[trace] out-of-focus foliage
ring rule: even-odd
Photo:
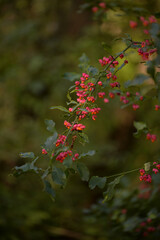
[[[0,229],[2,240],[31,239],[97,239],[102,240],[109,236],[106,231],[109,227],[106,220],[107,216],[103,213],[98,226],[96,217],[92,222],[86,223],[83,218],[82,208],[88,208],[102,193],[96,187],[94,191],[88,191],[88,186],[76,176],[71,176],[66,188],[58,192],[55,204],[50,200],[47,194],[41,191],[43,186],[36,177],[32,174],[27,177],[23,176],[16,179],[9,175],[13,166],[27,163],[18,157],[19,152],[26,152],[31,151],[40,153],[40,146],[48,136],[45,127],[44,119],[53,119],[56,123],[56,127],[60,130],[64,119],[62,114],[48,110],[53,105],[65,105],[67,90],[71,83],[65,79],[70,77],[75,78],[75,74],[63,76],[65,72],[78,72],[78,59],[84,51],[90,59],[91,65],[98,66],[98,59],[108,54],[115,54],[125,45],[112,39],[121,36],[126,32],[131,32],[128,26],[130,16],[121,16],[121,11],[117,8],[116,17],[114,11],[108,11],[107,21],[99,23],[93,22],[91,10],[78,14],[77,12],[82,1],[66,0],[62,1],[56,0],[52,1],[40,0],[0,0],[0,44],[0,86],[1,92],[0,99],[1,103],[0,160],[1,169],[0,200],[1,204]],[[149,119],[153,126],[159,123],[159,115],[151,110],[154,103],[147,101],[142,110],[136,115],[127,109],[120,110],[114,102],[108,106],[104,104],[103,111],[96,121],[96,125],[92,122],[88,123],[88,133],[90,140],[90,149],[96,149],[97,151],[94,157],[85,160],[90,169],[92,175],[104,176],[131,168],[138,167],[145,161],[150,161],[154,152],[158,153],[158,144],[147,146],[144,137],[137,140],[133,136],[133,120],[139,121],[145,113],[145,119]],[[112,236],[121,235],[123,240],[123,223],[119,224],[120,211],[119,206],[126,208],[128,201],[134,202],[129,211],[130,218],[134,212],[138,211],[137,215],[141,220],[146,218],[149,211],[156,208],[157,220],[159,215],[158,200],[158,194],[153,194],[153,199],[143,207],[144,200],[139,202],[135,196],[129,191],[127,196],[118,197],[109,207],[117,222],[113,222],[120,231],[114,230]],[[135,75],[135,67],[140,72],[145,70],[141,67],[137,67],[137,56],[131,56],[131,62],[125,71],[122,70],[119,76],[123,82],[133,79]],[[158,1],[141,1],[141,7],[152,13],[158,12]],[[132,1],[115,1],[123,6],[132,9]],[[142,34],[141,29],[131,33],[138,41]],[[134,176],[131,187],[139,186],[138,176]],[[126,179],[123,184],[126,188],[129,184]],[[129,233],[129,237],[134,237],[133,233]],[[46,164],[44,159],[41,165]],[[121,203],[124,199],[125,204]]]
[[[85,221],[88,226],[86,231],[95,237],[96,236],[103,239],[109,239],[114,238],[115,240],[122,239],[124,240],[129,239],[139,239],[143,238],[152,239],[159,239],[160,235],[160,227],[159,223],[160,215],[160,210],[158,202],[159,196],[160,195],[159,188],[159,182],[160,178],[156,175],[153,180],[153,186],[144,184],[140,184],[139,189],[132,189],[126,188],[127,179],[124,179],[122,183],[122,187],[117,190],[114,200],[108,203],[103,203],[100,200],[98,204],[94,204],[88,209],[84,209]],[[93,230],[93,225],[95,226]]]

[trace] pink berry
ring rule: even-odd
[[[44,149],[42,149],[42,154],[47,155],[49,153]]]
[[[102,86],[102,82],[100,80],[98,83],[99,86]]]
[[[106,8],[106,3],[105,2],[101,2],[100,4],[99,2],[99,6],[102,8]]]
[[[105,98],[104,99],[104,103],[108,103],[109,101],[109,99]]]
[[[131,20],[129,24],[131,28],[136,28],[138,24],[136,23],[138,22],[132,21]]]

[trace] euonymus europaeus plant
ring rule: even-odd
[[[54,120],[45,120],[46,128],[51,134],[47,139],[43,145],[41,155],[38,156],[32,152],[20,153],[20,156],[28,160],[23,166],[17,166],[13,169],[13,173],[16,177],[28,172],[33,172],[41,178],[44,184],[45,191],[49,193],[54,200],[55,196],[55,186],[65,187],[67,180],[71,174],[79,174],[82,181],[88,182],[89,187],[92,191],[96,186],[104,190],[104,202],[112,199],[116,187],[125,175],[135,172],[140,172],[140,181],[152,182],[152,173],[157,174],[160,169],[160,165],[159,161],[144,162],[144,166],[140,166],[136,169],[132,169],[109,176],[90,176],[90,172],[85,163],[85,156],[92,158],[96,151],[92,150],[85,152],[79,152],[79,144],[85,144],[89,142],[89,138],[86,133],[86,121],[96,121],[100,111],[103,111],[98,99],[102,100],[107,106],[111,101],[118,100],[120,108],[129,108],[133,111],[141,111],[144,101],[153,100],[153,111],[160,111],[160,74],[159,70],[160,60],[160,27],[155,16],[146,16],[148,17],[139,16],[138,20],[129,22],[130,27],[136,32],[138,25],[144,27],[144,39],[134,39],[128,34],[124,34],[124,36],[115,40],[124,42],[126,46],[119,53],[115,52],[114,55],[109,54],[98,60],[99,62],[99,68],[96,68],[90,64],[88,57],[84,54],[80,57],[79,70],[78,74],[73,72],[64,74],[64,79],[69,80],[71,85],[67,92],[67,99],[66,106],[53,106],[49,108],[54,111],[62,111],[64,114],[64,131],[60,132],[56,129]],[[135,78],[124,83],[121,80],[118,76],[120,71],[125,69],[130,63],[127,57],[131,54],[135,54],[139,55],[139,64],[146,65],[146,73],[137,74]],[[154,144],[155,141],[159,141],[159,137],[150,126],[146,123],[145,118],[138,121],[134,121],[133,125],[135,129],[134,136],[146,139]],[[96,17],[100,17],[106,13],[106,5],[104,2],[95,7],[91,4],[87,5],[82,9],[86,7],[92,10]],[[48,159],[48,166],[44,169],[39,163],[39,158]],[[105,43],[103,43],[104,50],[106,47]],[[107,46],[107,52],[109,51]]]

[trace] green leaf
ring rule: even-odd
[[[99,71],[97,68],[90,66],[88,69],[89,75],[96,76],[94,75],[98,75]]]
[[[40,173],[38,172],[42,169],[40,168],[39,168],[34,165],[38,158],[38,157],[34,159],[31,163],[27,163],[23,165],[18,167],[17,165],[13,170],[14,170],[13,175],[15,176],[19,176],[24,173],[26,173],[30,171],[32,171],[36,173]]]
[[[122,175],[118,177],[113,181],[108,184],[108,186],[107,191],[103,193],[104,197],[103,203],[104,202],[108,201],[112,199],[114,195],[116,185],[119,184],[120,180],[123,176],[124,175]]]
[[[123,40],[123,38],[121,37],[117,37],[112,40],[115,41]]]
[[[29,171],[35,171],[33,172],[38,173],[38,167],[32,166],[31,163],[27,163],[19,167],[16,166],[14,169],[17,171],[15,175],[18,176],[22,174],[23,173],[25,173]]]
[[[18,154],[21,156],[19,157],[26,158],[34,158],[35,156],[33,152],[25,152],[27,153],[22,153]]]
[[[145,85],[142,89],[141,87],[141,95],[143,96],[147,95],[147,97],[155,97],[157,93],[157,86],[154,84],[149,84]]]
[[[138,217],[136,216],[132,216],[134,217],[131,217],[124,222],[124,230],[125,232],[129,232],[133,230],[134,228],[135,230],[135,227],[139,225],[142,220]]]
[[[47,168],[44,172],[42,176],[41,177],[42,180],[46,178],[48,176],[49,172],[49,168]]]
[[[147,66],[147,72],[154,80],[155,78],[155,66],[153,62],[152,61],[148,61],[147,64],[148,68]]]
[[[72,165],[73,161],[71,156],[67,156],[63,162],[63,165],[68,168],[70,168]]]
[[[102,187],[103,189],[106,183],[106,177],[104,177],[92,176],[89,182],[89,188],[93,190],[96,186],[102,189]]]
[[[77,104],[77,102],[73,100],[69,101],[71,102],[67,102],[67,105],[73,104]]]
[[[111,51],[111,46],[106,43],[107,42],[103,42],[101,43],[104,49],[105,50],[110,53]]]
[[[129,103],[121,105],[121,107],[119,108],[123,109],[133,104],[135,102],[131,101]]]
[[[79,110],[87,112],[89,112],[87,109],[83,108],[79,108]]]
[[[70,103],[72,101],[69,91],[67,93],[67,97]],[[67,105],[68,105],[68,104],[67,103]]]
[[[91,5],[91,3],[83,3],[85,4],[81,4],[80,7],[80,8],[84,10],[90,7]]]
[[[114,73],[115,69],[114,67],[109,70],[111,71],[109,72]],[[109,80],[111,79],[110,77]],[[107,80],[108,82],[108,79]]]
[[[50,120],[46,119],[45,121],[46,127],[47,125],[47,130],[51,132],[54,132],[55,130],[55,122],[52,121],[54,120]]]
[[[158,99],[160,103],[160,72],[157,72],[156,76],[155,77],[155,81],[157,85],[158,88],[157,89]]]
[[[82,162],[77,162],[77,167],[78,173],[79,173],[82,180],[83,181],[88,181],[89,179],[89,174],[90,176],[89,171],[85,164],[81,163]]]
[[[62,106],[53,106],[49,108],[53,110],[54,109],[61,110],[61,111],[69,113],[69,110]]]
[[[156,83],[159,85],[160,85],[160,72],[157,72],[155,78]]]
[[[158,12],[153,15],[157,18],[160,18],[160,12]]]
[[[85,53],[83,53],[81,57],[79,59],[80,62],[83,63],[88,63],[89,61],[89,59]]]
[[[125,33],[123,34],[126,35],[127,39],[132,40],[131,36],[129,35],[131,34]]]
[[[89,156],[93,156],[95,154],[95,150],[91,150],[86,153],[83,153],[79,155],[79,159],[83,157]]]
[[[59,185],[64,186],[64,185],[66,181],[66,176],[62,169],[55,167],[54,166],[52,173],[52,178],[55,183]]]
[[[124,63],[122,63],[120,67],[118,67],[117,71],[121,70],[126,64]]]
[[[49,181],[45,180],[43,181],[45,186],[44,188],[44,192],[45,190],[49,195],[50,193],[50,196],[54,199],[56,194],[55,193],[55,192],[51,185]]]
[[[152,37],[154,38],[158,35],[160,28],[158,23],[153,23],[152,22],[151,27],[150,31],[149,31]]]
[[[69,148],[68,146],[63,146],[57,150],[56,148],[55,155],[57,155],[61,152],[67,151]]]
[[[67,168],[65,171],[65,172],[67,179],[69,175],[72,175],[76,173],[75,169],[71,168]]]
[[[81,75],[73,72],[66,72],[63,77],[65,77],[63,78],[70,81],[74,81],[80,79]]]
[[[133,80],[129,80],[124,83],[126,84],[124,84],[126,88],[133,86],[135,86],[143,84],[145,80],[146,81],[149,77],[149,76],[142,74],[141,74],[137,75],[137,77]]]
[[[89,143],[89,141],[88,137],[85,133],[81,132],[78,133],[78,134],[80,137],[80,141],[84,146],[85,143]]]
[[[48,153],[49,150],[50,151],[52,151],[55,143],[57,139],[58,135],[58,133],[56,132],[52,135],[54,136],[50,136],[49,139],[48,137],[45,143],[44,142],[44,147]]]
[[[78,13],[81,13],[88,8],[92,7],[91,6],[91,3],[83,3],[85,4],[81,4],[79,7]]]

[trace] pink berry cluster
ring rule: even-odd
[[[114,59],[112,56],[107,57],[109,58],[105,57],[101,58],[103,59],[99,59],[99,64],[100,62],[101,66],[104,66],[109,64],[110,70],[107,70],[106,75],[107,79],[111,81],[111,80],[114,82],[110,82],[109,85],[111,88],[112,89],[117,88],[119,89],[121,87],[119,82],[114,80],[117,80],[117,76],[113,73],[112,74],[112,69],[119,65],[119,62],[116,60],[115,62]],[[143,96],[141,96],[139,92],[134,93],[136,94],[132,94],[129,92],[127,92],[123,94],[120,91],[115,93],[111,91],[110,91],[108,95],[109,98],[113,99],[115,98],[115,94],[119,96],[120,96],[120,102],[123,102],[123,104],[127,104],[131,101],[129,100],[133,100],[134,97],[136,101],[143,101]],[[140,108],[139,104],[133,103],[132,106],[133,110],[136,110]],[[103,92],[99,92],[98,94],[99,98],[103,98],[105,95],[105,93]],[[104,100],[105,103],[108,103],[110,99],[106,98]],[[124,58],[124,54],[120,54],[119,58]],[[101,86],[103,86],[103,83],[100,81],[98,85]],[[124,60],[124,64],[126,64],[129,62],[126,60]]]
[[[60,135],[60,133],[56,143],[56,147],[58,147],[61,143],[63,145],[66,139],[66,136],[64,135]]]
[[[87,100],[90,102],[94,102],[95,100],[93,96],[91,96],[90,92],[94,90],[95,88],[95,84],[89,80],[90,78],[88,74],[84,73],[82,73],[82,77],[79,79],[82,81],[76,81],[75,83],[76,87],[75,88],[77,97],[77,102],[81,104],[79,105],[83,105]]]
[[[142,16],[140,16],[140,21],[141,21],[143,26],[146,27],[153,23],[156,23],[157,21],[155,17],[156,16],[149,16],[148,20],[146,19]],[[136,28],[138,25],[139,24],[135,21],[131,20],[129,23],[130,27],[132,28]],[[149,33],[148,29],[145,29],[144,33],[149,34]]]
[[[96,6],[92,7],[92,12],[95,13],[99,11],[99,9],[105,10],[106,8],[106,3],[105,2],[101,2],[97,5],[99,6]]]
[[[146,138],[146,139],[152,141],[150,142],[155,142],[157,140],[157,136],[154,134],[147,133]]]
[[[150,174],[146,174],[146,171],[144,169],[140,169],[139,173],[140,171],[140,178],[139,176],[140,181],[148,182],[151,183],[152,182],[152,178]],[[159,173],[160,168],[160,164],[156,162],[154,162],[153,165],[152,172],[155,174]]]
[[[61,163],[65,160],[67,156],[72,156],[72,161],[76,161],[74,160],[79,158],[79,154],[78,153],[72,154],[74,153],[70,150],[67,151],[61,152],[56,158],[56,160],[61,162]]]
[[[109,84],[110,88],[113,89],[117,88],[118,90],[120,87],[120,83],[118,81],[114,81],[117,80],[117,76],[113,73],[112,73],[114,68],[115,69],[119,64],[120,63],[116,60],[114,60],[113,56],[108,56],[110,57],[104,57],[101,59],[99,59],[99,63],[100,63],[102,67],[105,66],[107,66],[106,75],[108,81],[112,81]],[[115,93],[112,91],[111,91],[108,93],[108,98],[105,98],[103,97],[105,96],[105,92],[99,92],[98,95],[99,98],[104,98],[104,100],[105,103],[107,103],[109,102],[109,98],[114,99],[115,97]],[[121,59],[125,56],[124,55],[122,52],[119,56],[120,60]],[[98,83],[99,86],[103,87],[103,84],[100,80]],[[123,64],[127,64],[129,62],[126,60],[124,60]],[[120,96],[121,94],[120,92],[116,92],[116,95]]]
[[[153,54],[157,52],[157,49],[155,48],[152,49],[153,43],[148,40],[145,40],[143,43],[142,41],[141,48],[138,49],[138,54],[141,56],[143,61],[145,61],[149,60],[149,57]]]
[[[43,148],[42,150],[42,154],[45,155],[47,155],[49,153],[46,151],[47,150]],[[54,153],[52,153],[52,158],[54,155]]]
[[[80,107],[78,107],[75,111],[79,121],[90,115],[91,115],[92,119],[95,120],[97,116],[96,116],[102,108],[96,107],[93,105],[91,104],[95,103],[96,99],[92,94],[96,87],[96,85],[91,79],[89,75],[85,73],[82,73],[82,77],[80,77],[80,81],[75,81],[75,88],[77,99],[78,104],[79,102]],[[73,126],[72,130],[78,130],[82,131],[85,127],[85,126],[81,124],[77,124]],[[69,129],[71,126],[71,124],[65,120],[64,125]],[[99,92],[98,95],[101,98],[103,98],[105,94],[104,92]],[[97,85],[101,86],[103,85],[101,81],[98,81]],[[73,108],[69,108],[69,112],[74,112],[74,110]],[[82,108],[83,106],[83,110]]]
[[[48,153],[43,147],[42,152],[42,154],[47,155]]]
[[[86,127],[82,124],[74,124],[73,127],[72,126],[68,121],[67,122],[65,119],[64,124],[69,130],[71,127],[73,128],[71,130],[74,131],[74,130],[79,131],[81,131]]]
[[[116,61],[113,61],[114,59],[113,56],[109,56],[108,58],[104,56],[102,59],[99,59],[99,63],[100,63],[102,67],[111,63],[112,62],[111,66],[112,68],[118,65],[119,64],[118,61],[115,60]],[[112,77],[112,73],[108,72],[106,76],[108,77],[106,78],[111,78]]]
[[[139,177],[140,181],[148,182],[151,183],[152,182],[152,178],[150,174],[146,174],[144,169],[140,169],[140,175],[142,176]]]
[[[160,229],[160,225],[156,226],[158,227],[152,226],[152,221],[154,221],[150,218],[147,218],[145,221],[141,222],[137,228],[134,230],[138,233],[141,233],[143,237],[146,237],[150,236],[151,238],[150,234],[156,231],[159,231]]]
[[[100,63],[102,67],[105,66],[109,66],[110,70],[107,70],[106,73],[107,73],[106,75],[107,79],[111,81],[111,80],[114,82],[110,82],[109,85],[111,88],[112,89],[121,87],[119,82],[114,80],[117,80],[117,76],[114,74],[112,69],[113,69],[120,64],[119,63],[117,60],[114,60],[113,56],[108,56],[110,57],[104,57],[101,59],[99,59],[99,63]],[[142,101],[144,100],[143,96],[141,96],[139,92],[137,92],[134,94],[130,94],[130,92],[123,93],[119,91],[114,92],[110,91],[109,94],[109,98],[114,99],[116,94],[117,95],[120,96],[120,102],[123,102],[123,104],[127,104],[131,101],[129,100]],[[135,103],[133,103],[132,106],[133,110],[135,110],[135,111],[140,108],[140,105]],[[100,93],[99,92],[98,95],[100,98],[103,98],[105,94],[104,92]],[[122,52],[119,56],[120,59],[124,58],[124,54]],[[110,99],[106,98],[104,100],[105,103],[108,103]],[[126,64],[129,62],[126,60],[124,60],[124,64]],[[101,82],[100,81],[99,86],[103,86],[103,83]],[[148,43],[149,40],[146,40],[146,43]],[[135,47],[137,44],[138,43],[134,43]],[[155,49],[154,51],[150,50],[150,51],[155,52]]]
[[[71,156],[72,156],[72,151],[70,150],[62,152],[56,157],[56,160],[61,162],[62,163],[68,155]]]
[[[61,145],[65,145],[70,150],[61,151],[60,153],[55,151],[56,159],[58,161],[63,162],[67,156],[72,156],[72,160],[78,159],[79,155],[78,153],[73,154],[72,150],[75,140],[73,139],[74,135],[75,137],[86,128],[86,126],[78,122],[86,118],[90,117],[94,120],[96,120],[97,115],[102,109],[98,107],[96,102],[98,98],[103,99],[104,103],[108,103],[112,99],[118,96],[120,101],[124,104],[132,104],[132,109],[136,110],[140,108],[140,106],[136,101],[143,101],[144,97],[138,92],[132,94],[128,91],[126,92],[120,90],[121,86],[117,79],[117,73],[124,65],[128,64],[128,60],[124,59],[125,55],[125,51],[129,48],[127,47],[124,51],[119,54],[114,58],[113,56],[105,57],[105,56],[101,59],[99,59],[99,62],[104,69],[100,74],[97,79],[89,76],[89,74],[83,72],[79,80],[76,80],[74,88],[72,92],[75,94],[77,105],[69,107],[68,111],[70,119],[72,119],[74,115],[76,120],[64,120],[64,125],[67,129],[68,133],[67,135],[59,134],[58,138],[55,144],[57,148]],[[141,55],[143,60],[148,60],[149,56],[156,52],[158,49],[153,48],[153,44],[152,40],[146,40],[141,43],[141,47],[139,48],[140,43],[131,41],[131,45],[138,49],[138,54]],[[141,176],[140,177],[140,181],[151,182],[151,175],[145,173],[145,169],[141,169],[140,172]],[[143,26],[147,26],[151,23],[156,22],[156,20],[152,15],[149,20],[145,20],[142,16],[140,19],[143,24]],[[153,134],[147,133],[146,139],[152,142],[156,141],[157,137]],[[133,21],[130,21],[130,26],[133,28],[137,27],[137,23]],[[69,133],[72,135],[72,142],[69,147],[68,138]],[[100,8],[105,9],[106,7],[105,3],[102,2],[98,4]],[[106,82],[102,84],[101,77],[106,77]],[[156,111],[160,109],[160,105],[155,105],[155,109]],[[46,149],[42,149],[42,154],[46,155],[47,153]],[[157,173],[159,167],[153,169],[153,173]],[[106,86],[108,94],[103,90]],[[121,61],[122,65],[119,65]]]
[[[131,93],[127,91],[125,94],[120,96],[120,101],[124,103],[124,104],[128,104],[130,101],[131,100],[135,99],[137,101],[143,101],[143,96],[141,96],[139,92],[134,93],[136,94],[131,94]],[[132,107],[134,111],[135,111],[140,108],[139,104],[134,104],[136,103],[132,104]]]
[[[144,182],[140,184],[139,187],[140,190],[138,196],[139,199],[149,199],[149,198],[151,195],[152,191],[151,186]]]
[[[149,16],[148,20],[146,19],[142,16],[140,17],[140,21],[141,21],[143,26],[146,27],[153,23],[156,23],[157,21],[155,17],[153,16]],[[149,30],[148,29],[144,29],[144,33],[147,34],[149,34]]]
[[[115,82],[110,82],[109,84],[111,88],[120,88],[120,83],[114,80],[117,80],[117,76],[114,74],[112,69],[119,65],[119,62],[111,56],[107,57],[103,57],[102,59],[99,59],[99,63],[100,63],[102,67],[107,65],[107,69],[109,64],[110,70],[107,70],[106,74],[107,79],[109,80],[113,80]],[[115,94],[119,96],[120,96],[120,101],[124,104],[129,104],[131,100],[132,102],[135,101],[132,105],[133,110],[135,111],[140,108],[140,105],[135,102],[139,101],[143,101],[144,97],[140,95],[140,93],[131,94],[127,92],[126,95],[124,93],[116,91],[110,91],[109,94],[109,98],[111,98],[111,99],[115,98]],[[145,41],[141,42],[141,46],[139,49],[139,42],[134,42],[133,45],[138,49],[138,53],[142,58],[142,60],[147,61],[152,54],[157,52],[157,48],[154,48],[154,43],[150,40],[146,39]],[[149,21],[142,17],[140,19],[143,24],[143,26],[147,26],[152,23],[154,23],[158,20],[153,16],[149,16]],[[131,21],[130,22],[130,26],[133,28],[137,27],[137,22]],[[104,93],[100,93],[97,95],[101,98],[103,98],[105,94]],[[120,59],[124,58],[124,53],[121,53],[119,57]],[[155,109],[155,110],[159,110],[160,106],[156,104]],[[106,103],[110,102],[108,98],[105,98],[104,101]],[[126,64],[129,62],[125,59],[124,64]],[[100,86],[104,86],[100,82]]]
[[[96,114],[98,114],[101,109],[101,108],[98,107],[98,108],[93,107],[93,108],[86,107],[86,111],[81,111],[80,113],[79,109],[76,113],[79,117],[79,121],[80,120],[84,118],[90,113],[91,113],[93,121],[94,120],[95,120],[97,116]]]
[[[74,161],[74,160],[79,158],[79,154],[78,153],[72,154],[74,153],[70,150],[65,151],[61,152],[57,155],[56,160],[62,163],[65,159],[67,156],[72,156],[72,160]],[[61,143],[63,145],[65,142],[67,137],[64,135],[59,135],[57,140],[56,143],[56,147],[59,147]],[[49,154],[48,153],[43,147],[42,152],[42,154],[45,155]],[[54,157],[54,153],[52,153],[52,157]],[[68,145],[66,142],[66,146]]]
[[[95,89],[95,85],[91,80],[90,76],[86,73],[82,73],[82,76],[80,77],[80,81],[75,81],[75,90],[77,98],[77,103],[81,106],[75,109],[72,107],[68,108],[71,115],[75,113],[77,117],[77,121],[74,122],[76,123],[70,123],[70,122],[66,120],[64,121],[64,125],[69,131],[70,129],[72,133],[75,132],[75,136],[76,136],[76,132],[82,132],[85,128],[86,126],[77,122],[79,121],[90,115],[91,115],[93,120],[95,120],[97,116],[96,116],[99,112],[102,109],[91,105],[96,101],[96,97],[92,96],[92,91],[96,90]],[[72,156],[72,160],[74,161],[74,160],[78,159],[79,155],[78,153],[73,154],[71,150],[66,151],[60,152],[56,158],[57,161],[63,162],[66,157],[68,156]],[[68,143],[67,140],[67,136],[63,135],[59,135],[57,140],[56,143],[56,147],[58,147],[65,144],[67,147]],[[74,144],[75,139],[74,141],[72,138],[72,143],[70,147],[70,149],[72,149]],[[103,97],[106,93],[101,93],[98,95]],[[101,86],[102,82],[99,81],[98,85]]]
[[[160,108],[160,105],[155,105],[155,109],[157,112]]]
[[[153,48],[153,42],[150,40],[147,39],[141,43],[141,47],[138,49],[138,53],[142,58],[143,61],[145,61],[149,60],[149,58],[152,54],[157,52],[157,49],[155,48]],[[150,24],[155,23],[157,22],[156,18],[154,16],[150,16],[147,21],[147,19],[145,19],[142,15],[140,18],[141,23],[142,22],[143,27],[150,27]],[[130,23],[129,23],[131,28],[136,28],[138,25],[138,23],[134,21],[130,21]],[[150,34],[149,29],[149,28],[148,29],[144,29],[144,33],[149,35]]]

